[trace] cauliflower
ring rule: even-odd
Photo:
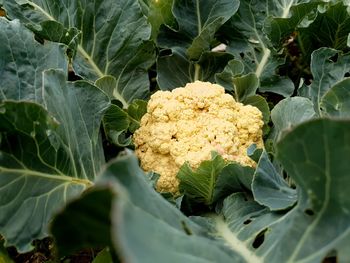
[[[176,176],[181,166],[187,161],[192,168],[197,168],[202,161],[211,159],[211,151],[216,151],[226,160],[235,161],[246,166],[255,166],[255,162],[246,155],[247,147],[255,143],[259,148],[263,147],[262,132],[263,123],[262,114],[256,107],[249,105],[244,105],[235,101],[231,95],[225,93],[224,87],[206,82],[197,81],[188,84],[183,88],[177,88],[171,91],[158,91],[152,95],[148,103],[146,114],[142,117],[140,127],[134,134],[133,138],[137,155],[144,170],[157,172],[160,176],[157,185],[157,190],[161,192],[170,192],[174,194],[178,193],[178,180]]]

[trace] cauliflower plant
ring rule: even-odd
[[[247,149],[251,144],[255,144],[259,147],[263,147],[262,132],[263,123],[262,114],[256,107],[236,102],[232,96],[225,93],[224,87],[206,82],[197,81],[188,84],[183,88],[177,88],[171,91],[159,91],[152,95],[148,103],[147,112],[142,118],[140,127],[135,133],[133,137],[137,155],[141,161],[141,165],[144,170],[157,172],[160,176],[157,185],[157,191],[177,194],[179,182],[176,176],[180,167],[187,161],[192,168],[197,168],[202,161],[211,159],[211,151],[217,151],[224,159],[234,161],[247,166],[255,166],[254,161],[247,156]]]

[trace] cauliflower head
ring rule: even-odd
[[[140,160],[142,168],[146,171],[153,171],[161,175],[156,185],[159,192],[170,192],[174,194],[178,193],[178,180],[176,176],[181,166],[186,162],[194,169],[198,167],[202,161],[211,159],[211,151],[216,151],[226,160],[235,161],[246,166],[255,166],[255,162],[246,155],[247,148],[252,144],[256,144],[259,148],[263,147],[262,132],[263,123],[262,114],[256,107],[249,105],[244,105],[235,101],[231,95],[225,93],[224,87],[206,82],[197,81],[171,91],[158,91],[152,95],[148,103],[146,114],[142,117],[140,127],[134,134],[133,138],[137,155]]]

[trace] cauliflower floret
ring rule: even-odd
[[[263,147],[262,132],[263,123],[262,118],[262,113],[255,107],[236,102],[233,97],[225,93],[224,87],[206,82],[197,81],[188,84],[183,88],[177,88],[172,91],[159,91],[152,95],[147,107],[147,113],[142,117],[140,128],[135,132],[133,137],[137,155],[141,161],[141,165],[144,170],[157,172],[160,176],[157,185],[157,191],[164,192],[178,193],[178,187],[179,183],[176,177],[180,167],[187,161],[192,168],[197,168],[202,161],[211,159],[211,151],[216,151],[226,160],[235,161],[247,166],[255,166],[254,161],[247,156],[246,151],[251,144],[256,144],[259,148]]]

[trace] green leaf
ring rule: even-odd
[[[189,1],[181,0],[174,0],[173,9],[173,13],[178,25],[178,30],[175,30],[168,27],[161,27],[160,33],[158,39],[158,44],[162,47],[174,49],[175,47],[187,49],[186,54],[190,60],[198,60],[205,51],[210,51],[212,42],[213,42],[215,33],[237,10],[240,2],[236,0],[221,0],[217,1],[211,0],[193,0]]]
[[[132,104],[130,104],[127,110],[129,121],[130,119],[129,131],[132,133],[134,133],[136,129],[138,129],[140,126],[141,119],[143,116],[147,111],[147,102],[143,100],[134,100]]]
[[[188,163],[182,165],[177,175],[180,182],[179,187],[180,192],[183,193],[193,199],[197,202],[202,203],[209,205],[213,204],[214,200],[214,191],[216,184],[217,178],[222,170],[226,165],[226,163],[219,154],[213,153],[212,155],[212,159],[207,161],[203,161],[198,168],[194,170],[190,167]]]
[[[137,98],[145,98],[149,92],[148,68],[155,62],[155,54],[154,45],[150,42],[143,43],[150,38],[151,28],[141,11],[138,1],[131,0],[113,1],[101,1],[97,0],[86,2],[82,0],[51,2],[45,2],[36,0],[16,1],[4,1],[4,6],[10,18],[18,18],[24,23],[34,27],[45,21],[55,21],[60,23],[68,29],[74,27],[81,31],[81,39],[77,47],[77,53],[73,63],[73,67],[76,73],[90,80],[94,81],[99,78],[109,75],[113,76],[117,79],[115,89],[128,103]]]
[[[236,163],[226,163],[219,154],[213,153],[212,155],[212,159],[207,161],[203,161],[195,171],[186,163],[181,167],[177,175],[180,181],[179,187],[180,191],[186,195],[190,199],[198,203],[203,203],[210,206],[215,203],[219,199],[235,191],[239,191],[243,189],[250,189],[250,185],[254,169],[250,167],[244,167]]]
[[[171,90],[180,87],[184,87],[188,83],[193,81],[192,76],[194,76],[195,66],[188,61],[184,52],[184,50],[180,49],[173,49],[171,55],[163,56],[159,56],[157,62],[157,81],[161,90]]]
[[[347,51],[347,41],[350,31],[350,16],[348,12],[347,8],[349,4],[342,1],[335,1],[335,4],[328,4],[325,11],[318,14],[315,20],[309,26],[304,28],[300,28],[300,34],[303,40],[303,44],[305,49],[311,49],[310,46],[314,49],[321,47],[326,47],[333,48],[338,50]]]
[[[254,168],[247,166],[243,166],[239,164],[235,163],[228,163],[222,170],[217,179],[213,195],[214,196],[213,201],[214,202],[222,198],[226,197],[230,194],[235,192],[250,191],[254,172]]]
[[[203,54],[198,62],[190,62],[186,56],[184,49],[173,48],[171,55],[159,57],[157,63],[157,79],[160,89],[165,90],[171,90],[180,87],[184,87],[188,83],[197,80],[214,82],[215,73],[221,72],[225,66],[233,57],[231,54],[219,52],[205,52]]]
[[[214,76],[216,72],[221,72],[229,60],[233,58],[231,54],[216,52],[210,52],[212,43],[215,39],[214,36],[219,27],[227,21],[237,10],[239,2],[226,0],[214,1],[193,0],[189,1],[179,0],[174,0],[173,11],[174,16],[178,23],[179,29],[175,30],[165,26],[161,26],[157,42],[160,47],[171,49],[171,55],[162,55],[158,58],[157,65],[157,79],[159,86],[162,90],[171,90],[178,87],[182,87],[187,83],[198,80],[214,82]]]
[[[271,112],[271,118],[274,125],[274,128],[277,133],[277,136],[280,136],[284,132],[288,131],[299,124],[308,120],[317,117],[315,112],[313,103],[309,99],[302,97],[293,97],[291,98],[287,98],[281,101],[275,106]]]
[[[55,42],[62,43],[68,46],[71,51],[70,56],[74,56],[77,50],[78,45],[80,41],[80,31],[76,28],[65,28],[61,23],[54,21],[43,21],[37,26],[28,26],[32,31],[36,33],[36,35],[43,39]]]
[[[215,75],[215,79],[217,83],[226,88],[226,90],[233,91],[236,102],[243,102],[247,97],[255,95],[259,85],[259,81],[255,73],[249,73],[245,75],[242,75],[243,71],[243,64],[236,60],[231,60],[227,65],[224,70],[224,71]]]
[[[298,187],[298,201],[296,206],[286,213],[269,212],[267,208],[260,205],[240,193],[234,194],[225,199],[222,210],[223,218],[216,218],[206,221],[209,230],[214,236],[223,241],[232,249],[244,254],[247,262],[321,262],[332,251],[336,252],[338,261],[346,261],[349,257],[349,227],[348,223],[349,219],[348,209],[349,205],[348,188],[348,159],[342,159],[338,156],[348,156],[350,152],[349,144],[350,138],[348,131],[350,127],[350,122],[325,119],[317,119],[300,125],[284,137],[277,146],[279,159]]]
[[[104,158],[99,130],[102,117],[109,104],[108,97],[96,87],[84,81],[72,82],[66,82],[65,76],[61,71],[49,70],[44,72],[42,90],[45,109],[38,104],[27,102],[4,101],[0,105],[0,133],[2,137],[0,148],[0,204],[2,213],[0,215],[0,232],[6,240],[5,246],[15,245],[22,252],[31,250],[31,240],[47,237],[47,225],[51,218],[52,214],[62,207],[67,200],[78,195],[85,189],[91,185],[104,162]]]
[[[116,105],[112,104],[108,109],[105,114],[103,118],[103,123],[105,132],[110,141],[116,145],[121,146],[128,146],[131,142],[131,137],[127,137],[125,134],[129,127],[130,123],[129,117],[127,113],[122,109]]]
[[[127,107],[127,103],[122,96],[118,97],[118,98],[114,96],[115,94],[115,90],[114,92],[115,87],[117,84],[117,80],[112,76],[109,75],[105,76],[96,80],[94,84],[99,88],[106,93],[111,100],[116,99],[120,102],[121,102],[123,107]],[[116,95],[119,95],[117,92]]]
[[[298,231],[294,233],[294,238],[299,241],[294,245],[288,240],[290,246],[283,252],[289,255],[290,262],[303,258],[319,262],[331,250],[328,244],[346,258],[339,258],[339,262],[349,257],[349,251],[343,247],[343,242],[349,241],[349,227],[347,223],[349,219],[347,210],[350,204],[347,186],[349,182],[348,175],[348,162],[346,158],[339,158],[339,156],[349,156],[350,152],[350,139],[348,131],[350,127],[350,122],[325,119],[319,119],[300,125],[292,132],[286,135],[277,146],[278,157],[289,174],[299,187],[300,191],[298,205],[298,209],[293,213],[296,215],[294,225],[303,212],[310,220],[305,220],[302,224],[298,221]],[[287,234],[283,240],[287,241]]]
[[[38,105],[25,102],[6,102],[1,104],[4,113],[0,114],[0,131],[3,135],[0,154],[0,174],[1,198],[0,233],[5,237],[5,246],[15,245],[21,253],[31,249],[31,240],[47,236],[47,224],[53,213],[69,199],[77,195],[89,186],[90,182],[82,178],[75,178],[69,175],[73,167],[68,151],[64,149],[64,145],[60,145],[58,136],[53,132],[57,123],[49,116],[45,110]]]
[[[112,222],[112,240],[121,262],[169,262],[173,263],[178,262],[229,262],[233,260],[237,262],[244,262],[239,254],[233,253],[222,244],[207,237],[200,226],[190,220],[152,189],[138,165],[137,159],[133,156],[128,155],[119,158],[110,164],[99,180],[98,187],[107,187],[106,191],[113,193],[112,208],[109,214]],[[67,234],[75,236],[81,236],[83,232],[90,231],[96,234],[94,224],[83,229],[77,227],[73,220],[61,220],[57,218],[53,224],[53,230],[60,225],[65,225],[65,231],[59,235]],[[82,220],[88,216],[91,210],[79,209],[80,213],[75,215],[75,221]],[[81,204],[88,204],[86,197],[73,201],[78,209]],[[103,217],[105,211],[97,210],[94,215]],[[58,249],[66,244],[58,242]],[[61,213],[68,215],[71,210]],[[99,196],[104,194],[100,191]],[[148,242],[144,242],[146,237]]]
[[[244,72],[244,66],[242,62],[238,60],[234,59],[233,59],[228,62],[228,63],[224,69],[221,73],[217,73],[215,76],[216,81],[221,85],[225,87],[226,90],[234,90],[234,86],[232,82],[232,80],[234,77],[242,75]]]
[[[75,167],[73,177],[82,177],[86,179],[93,180],[98,172],[99,172],[104,161],[100,139],[99,132],[102,117],[109,105],[109,98],[97,88],[91,84],[85,81],[67,82],[63,73],[55,70],[49,70],[44,73],[43,80],[43,84],[44,104],[47,109],[59,122],[58,131],[61,134],[63,143],[67,144],[75,163]]]
[[[13,100],[28,100],[42,103],[42,95],[41,91],[42,79],[42,73],[45,69],[52,68],[59,68],[64,71],[68,71],[68,64],[63,46],[53,43],[45,43],[42,45],[35,40],[33,33],[20,24],[18,20],[10,21],[0,17],[0,55],[1,59],[0,68],[0,100],[12,99]]]
[[[319,13],[317,7],[323,3],[322,1],[305,1],[307,2],[299,1],[284,1],[289,7],[289,12],[288,16],[276,17],[271,16],[267,18],[265,25],[265,30],[269,37],[269,38],[274,45],[280,47],[286,39],[288,37],[292,35],[293,31],[297,30],[301,27],[306,27],[313,22]]]
[[[292,189],[283,178],[277,171],[269,159],[267,153],[264,151],[261,156],[256,169],[253,180],[252,185],[252,191],[256,202],[267,207],[272,211],[283,210],[289,208],[295,204],[297,200],[297,195],[296,190]]]
[[[325,48],[320,48],[312,53],[311,58],[311,70],[313,77],[313,82],[309,85],[303,85],[299,90],[300,95],[308,98],[312,101],[314,105],[315,111],[319,116],[323,116],[322,109],[321,111],[320,105],[322,98],[337,82],[341,81],[350,70],[350,54],[343,54],[339,51],[333,49]]]
[[[322,98],[320,103],[320,107],[322,111],[325,116],[330,116],[346,118],[350,118],[350,79],[346,78],[333,86]]]
[[[129,156],[121,157],[110,165],[100,179],[100,185],[105,185],[115,194],[112,203],[112,239],[122,261],[143,262],[203,262],[207,261],[224,262],[321,262],[331,251],[336,250],[340,261],[345,260],[349,257],[348,247],[349,235],[349,217],[348,208],[350,204],[348,196],[348,162],[346,158],[340,159],[339,156],[350,156],[350,137],[348,131],[350,127],[350,121],[319,119],[301,124],[284,136],[277,145],[278,157],[289,175],[296,182],[298,189],[298,201],[296,206],[288,212],[274,212],[256,202],[243,193],[235,193],[226,198],[220,210],[223,217],[194,217],[195,223],[182,215],[178,210],[152,190],[139,167],[136,158]],[[70,226],[68,234],[78,235],[77,231],[86,231]],[[72,220],[63,221],[67,226],[72,225]],[[79,215],[86,218],[86,212]],[[148,242],[143,242],[146,235]],[[84,201],[80,199],[77,204]],[[79,214],[74,218],[78,220]]]
[[[80,196],[80,202],[71,202],[66,206],[64,210],[57,214],[52,222],[51,233],[53,235],[58,246],[58,252],[60,257],[70,255],[83,249],[94,248],[101,248],[112,245],[111,234],[110,230],[111,226],[111,220],[109,214],[111,210],[113,197],[114,193],[107,188],[103,187],[97,187],[88,191],[87,191]],[[74,232],[74,234],[69,234],[69,239],[66,234]],[[80,229],[84,231],[76,231]]]
[[[237,12],[222,28],[219,33],[219,37],[221,41],[228,44],[227,48],[227,52],[232,53],[235,57],[235,59],[241,61],[244,65],[244,74],[253,73],[257,76],[260,82],[259,92],[273,92],[285,96],[290,96],[294,90],[294,86],[291,80],[286,77],[277,74],[277,68],[285,62],[283,57],[274,50],[268,38],[265,33],[264,26],[266,17],[272,15],[276,17],[288,16],[290,11],[288,7],[291,5],[292,1],[283,1],[278,5],[268,1],[258,1],[242,0]]]
[[[134,133],[139,127],[142,116],[147,112],[147,102],[142,100],[134,100],[125,111],[116,105],[111,105],[106,112],[103,119],[103,123],[105,132],[113,144],[120,146],[127,146],[132,143],[131,136],[128,132]]]
[[[157,37],[159,32],[159,29],[162,24],[169,25],[173,25],[174,23],[174,18],[172,12],[172,8],[173,0],[166,0],[158,1],[160,0],[154,1],[156,0],[139,0],[141,4],[142,9],[152,27],[152,34],[151,32],[152,39],[156,40]]]

